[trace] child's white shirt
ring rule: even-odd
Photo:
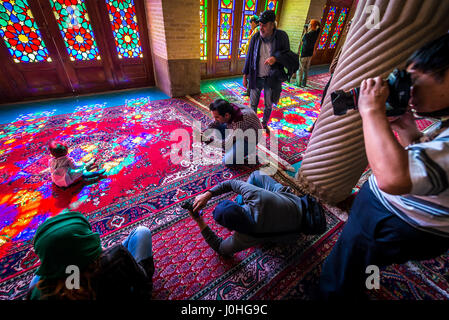
[[[81,177],[82,177],[84,169],[84,165],[77,165],[72,158],[67,156],[56,158],[52,158],[50,161],[50,168],[52,181],[58,186],[62,187],[66,187],[70,185]]]

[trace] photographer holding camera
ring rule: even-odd
[[[364,296],[367,266],[383,266],[395,263],[401,264],[409,260],[421,260],[435,257],[446,252],[449,247],[449,71],[449,33],[416,50],[407,63],[407,71],[410,75],[412,84],[409,105],[419,116],[439,119],[439,126],[425,136],[418,130],[412,114],[409,110],[403,115],[387,118],[386,113],[386,102],[389,97],[389,86],[379,77],[362,81],[358,105],[363,124],[366,153],[373,174],[361,189],[355,200],[345,226],[338,240],[323,266],[320,282],[321,297],[326,299],[341,298],[359,298]],[[392,130],[398,134],[398,142]]]
[[[231,256],[235,253],[259,244],[272,243],[290,243],[296,241],[301,234],[322,234],[326,228],[326,219],[322,208],[314,198],[308,195],[300,197],[293,194],[289,186],[284,186],[268,176],[256,171],[250,175],[247,182],[236,180],[229,180],[221,183],[195,198],[193,204],[187,203],[181,206],[189,211],[191,217],[196,221],[205,240],[215,251],[224,256]],[[208,202],[212,197],[227,193],[232,191],[239,195],[235,201],[224,200],[217,204],[213,212],[214,219],[217,223],[234,232],[233,235],[223,240],[214,233],[198,213]]]

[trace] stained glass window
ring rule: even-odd
[[[37,62],[44,61],[50,62],[52,61],[40,33],[32,13],[26,0],[2,0],[0,3],[0,35],[4,40],[7,47],[10,53],[13,58],[14,62],[19,63]]]
[[[320,50],[324,49],[328,39],[330,30],[334,19],[336,14],[336,7],[330,7],[327,17],[326,22],[321,35],[318,47],[319,51]]]
[[[335,27],[333,35],[330,42],[329,47],[331,49],[335,48],[337,42],[341,33],[343,27],[348,11],[348,9],[346,8],[342,8],[339,17],[337,21],[336,27]]]
[[[100,57],[93,33],[88,14],[83,0],[50,0],[51,5],[60,31],[64,40],[71,61],[80,60],[87,60],[100,59]]]
[[[233,37],[232,37],[234,13],[234,0],[220,0],[218,10],[218,22],[219,22],[217,30],[217,51],[216,55],[218,59],[231,59]]]
[[[143,56],[136,14],[133,0],[106,0],[107,8],[109,13],[109,17],[112,25],[112,29],[115,40],[118,56],[120,59],[125,58],[142,58]]]
[[[242,48],[243,45],[247,43],[251,32],[251,25],[250,20],[252,16],[256,14],[257,4],[258,0],[246,0],[244,4],[244,9],[242,12],[242,19],[240,37],[240,43],[239,47]],[[240,53],[240,57],[242,58],[246,57],[246,55],[244,52]]]
[[[278,5],[278,1],[276,0],[268,0],[266,1],[265,10],[270,10],[275,11],[276,15],[277,13]]]
[[[200,0],[200,60],[207,60],[207,8],[207,0]]]

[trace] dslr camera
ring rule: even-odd
[[[389,95],[386,104],[386,114],[388,117],[393,116],[399,116],[405,113],[407,110],[410,97],[410,89],[412,85],[410,74],[404,70],[395,69],[387,78],[387,82],[389,89]],[[342,90],[339,90],[331,93],[331,97],[334,113],[334,115],[338,116],[346,114],[348,110],[353,109],[358,110],[358,101],[360,90],[360,88],[354,88],[347,92]]]
[[[199,212],[195,212],[193,209],[193,200],[188,200],[181,204],[181,206],[182,208],[188,210],[196,220],[198,217],[199,219],[201,211]]]

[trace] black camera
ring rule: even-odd
[[[412,85],[410,74],[404,70],[395,69],[388,77],[387,82],[389,89],[389,95],[386,104],[386,114],[388,117],[393,116],[399,116],[403,114],[407,111],[410,97],[410,89]],[[347,92],[340,90],[331,93],[332,104],[334,111],[334,115],[342,115],[346,114],[347,110],[353,109],[358,110],[358,97],[359,99],[360,88],[354,88]]]
[[[182,208],[187,210],[191,212],[193,217],[196,219],[200,216],[198,212],[194,212],[193,207],[193,200],[188,200],[181,204],[181,206]]]

